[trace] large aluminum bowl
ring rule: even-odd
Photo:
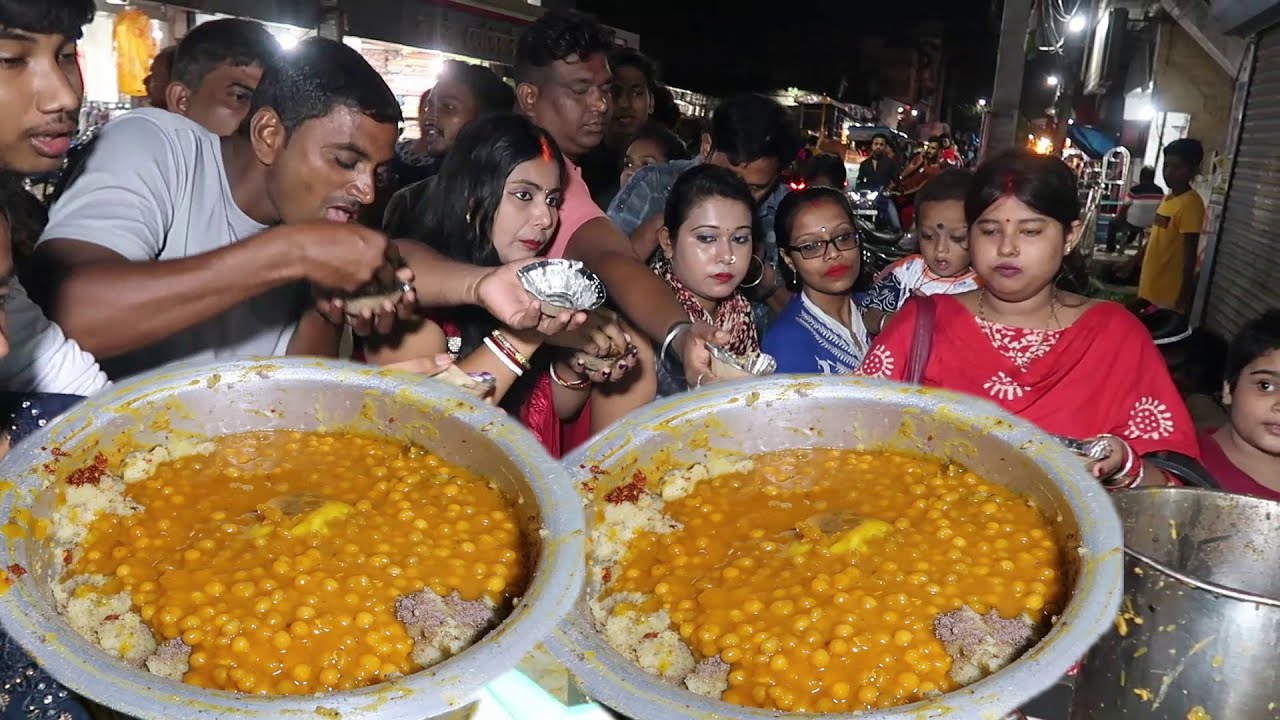
[[[979,682],[936,699],[880,711],[822,715],[861,720],[904,720],[976,718],[995,720],[1047,689],[1079,659],[1113,622],[1122,590],[1122,535],[1118,517],[1105,491],[1084,471],[1082,461],[1038,429],[984,401],[954,393],[844,377],[778,376],[767,379],[715,385],[654,404],[606,431],[564,460],[579,482],[598,474],[597,499],[639,469],[659,474],[666,468],[703,461],[717,451],[755,453],[796,448],[894,449],[950,459],[1034,500],[1053,524],[1069,568],[1070,600],[1061,618],[1043,640],[1007,668]],[[584,595],[598,592],[598,578],[592,578],[572,611],[547,644],[554,654],[569,666],[592,699],[634,718],[747,718],[813,717],[738,706],[699,696],[644,672],[609,646],[595,628]],[[588,531],[594,523],[594,512],[589,512]]]
[[[527,592],[503,624],[461,655],[406,678],[358,690],[314,696],[251,696],[203,689],[164,679],[111,658],[74,632],[52,606],[49,578],[60,569],[46,544],[23,538],[7,539],[0,551],[0,568],[16,562],[30,571],[0,598],[0,615],[5,629],[51,674],[74,691],[121,712],[141,718],[176,719],[317,717],[420,720],[452,713],[469,703],[484,684],[514,666],[565,615],[582,584],[584,543],[581,505],[563,469],[517,421],[442,382],[345,363],[304,359],[279,359],[171,368],[141,376],[80,405],[19,445],[0,465],[0,476],[17,487],[0,503],[0,522],[9,522],[16,507],[30,507],[38,519],[50,514],[55,493],[46,487],[54,447],[72,455],[57,461],[59,477],[103,449],[114,461],[130,450],[150,448],[171,431],[205,437],[262,429],[337,430],[368,433],[412,441],[495,482],[518,506],[531,561],[536,563]]]

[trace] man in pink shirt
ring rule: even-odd
[[[666,344],[681,357],[690,385],[713,378],[706,342],[726,342],[724,335],[708,323],[693,323],[667,286],[635,253],[629,240],[595,204],[575,162],[602,142],[611,116],[613,78],[606,57],[615,44],[612,33],[589,16],[572,10],[551,10],[522,32],[516,50],[517,109],[553,136],[569,162],[569,181],[564,193],[559,226],[548,255],[580,260],[602,278],[611,298],[630,323],[659,346]]]

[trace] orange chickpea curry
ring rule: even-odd
[[[791,711],[844,712],[901,705],[953,690],[1002,668],[1033,644],[1065,602],[1063,556],[1048,522],[1030,501],[957,466],[905,455],[834,450],[772,452],[743,462],[718,461],[670,472],[652,485],[641,472],[604,496],[592,541],[592,566],[601,590],[591,606],[599,628],[613,647],[646,670],[699,693],[741,705]]]
[[[67,568],[54,593],[60,607],[77,631],[110,653],[164,676],[203,687],[254,693],[301,694],[358,688],[410,673],[462,651],[498,623],[526,583],[527,557],[512,507],[490,483],[419,448],[390,440],[350,435],[273,431],[226,436],[200,445],[174,445],[129,457],[118,479],[97,466],[92,483],[72,472],[54,526]]]

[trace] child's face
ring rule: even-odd
[[[641,168],[650,165],[666,163],[667,159],[660,144],[653,140],[647,139],[633,141],[628,148],[624,158],[624,164],[620,179],[620,187],[625,187],[633,175]]]
[[[917,224],[920,251],[930,271],[940,277],[953,277],[961,274],[969,269],[970,261],[968,238],[968,228],[965,222],[963,202],[958,200],[924,202],[919,208]]]
[[[1268,454],[1280,456],[1280,350],[1273,350],[1257,359],[1245,367],[1234,388],[1224,387],[1224,399],[1230,406],[1231,423],[1236,433],[1250,445]]]
[[[729,297],[744,280],[751,262],[753,210],[741,202],[721,197],[712,197],[701,202],[690,212],[674,238],[665,226],[659,236],[664,254],[671,260],[673,273],[694,295],[709,301],[718,301]]]

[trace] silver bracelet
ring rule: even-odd
[[[1132,487],[1142,480],[1141,460],[1134,449],[1123,439],[1111,434],[1101,434],[1097,438],[1114,438],[1123,445],[1126,455],[1124,465],[1116,472],[1101,481],[1106,489],[1124,489]],[[1139,463],[1139,472],[1135,483],[1134,479],[1125,480],[1134,467],[1135,463]]]
[[[657,358],[657,362],[663,362],[672,343],[682,330],[689,329],[693,326],[692,321],[679,321],[672,325],[667,334],[661,346],[660,352]]]

